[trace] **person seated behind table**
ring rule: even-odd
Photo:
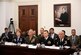
[[[40,40],[43,36],[44,28],[40,28],[40,34],[38,36],[38,40]]]
[[[27,34],[24,30],[22,33],[23,38],[24,37],[28,36],[27,35]]]
[[[19,44],[17,43],[23,44],[25,40],[24,39],[21,35],[21,31],[17,30],[15,36],[14,34],[13,43]]]
[[[54,45],[55,43],[55,46],[71,46],[70,42],[71,41],[66,39],[63,31],[60,31],[58,35],[60,37],[56,40],[55,41]]]
[[[65,38],[69,38],[68,37],[66,34],[65,30],[61,30],[64,32]]]
[[[41,28],[40,30],[40,34],[38,36],[39,38],[43,37],[44,28]]]
[[[0,40],[4,42],[4,41],[11,42],[12,42],[13,35],[12,34],[7,27],[6,29],[5,27],[4,31],[6,32],[2,33]]]
[[[47,46],[52,46],[53,45],[53,41],[52,38],[49,37],[49,34],[47,30],[44,30],[43,35],[43,36],[39,41],[40,44],[43,44]]]
[[[73,35],[69,36],[69,38],[71,43],[71,47],[74,48],[75,48],[79,47],[80,43],[80,39],[79,36],[76,35],[76,31],[77,30],[73,29],[72,28],[71,33]]]
[[[28,32],[28,35],[25,39],[25,43],[27,44],[31,44],[36,45],[38,41],[36,36],[33,35],[33,30],[31,28]]]
[[[54,32],[54,28],[50,28],[49,33],[49,35],[53,40],[54,43],[57,38],[58,40],[58,35]]]
[[[33,30],[33,34],[35,37],[39,37],[36,35],[36,32],[37,31]]]

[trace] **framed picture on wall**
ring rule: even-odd
[[[71,27],[71,4],[55,4],[54,7],[54,26],[57,27]]]

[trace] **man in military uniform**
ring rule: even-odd
[[[59,37],[56,41],[55,39],[55,44],[54,42],[55,46],[71,46],[70,42],[71,41],[66,39],[63,31],[61,31],[61,33],[60,31],[58,35]]]
[[[61,30],[64,32],[65,38],[69,38],[68,37],[66,34],[65,30]]]
[[[49,33],[49,37],[53,39],[53,41],[54,43],[57,38],[58,40],[58,35],[54,32],[54,28],[50,28]]]
[[[47,30],[44,30],[43,35],[43,37],[39,40],[40,44],[45,44],[47,46],[52,46],[53,45],[53,41],[52,38],[49,37],[49,34]]]

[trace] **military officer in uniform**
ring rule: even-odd
[[[58,40],[58,35],[54,32],[54,28],[50,28],[49,33],[50,38],[54,39],[53,40],[54,43],[57,38]]]
[[[36,36],[34,36],[33,31],[31,28],[28,32],[28,35],[25,39],[25,43],[27,44],[31,44],[36,45],[38,41]]]
[[[47,46],[52,46],[53,45],[53,41],[52,38],[49,37],[49,34],[47,30],[44,30],[43,35],[43,37],[39,40],[40,44],[43,44]]]
[[[61,31],[61,33],[60,31],[58,35],[59,37],[56,41],[55,39],[55,44],[54,42],[55,46],[71,46],[70,40],[66,39],[63,31]]]

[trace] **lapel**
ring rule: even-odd
[[[35,41],[34,35],[30,40],[29,38],[29,42],[32,43]]]

